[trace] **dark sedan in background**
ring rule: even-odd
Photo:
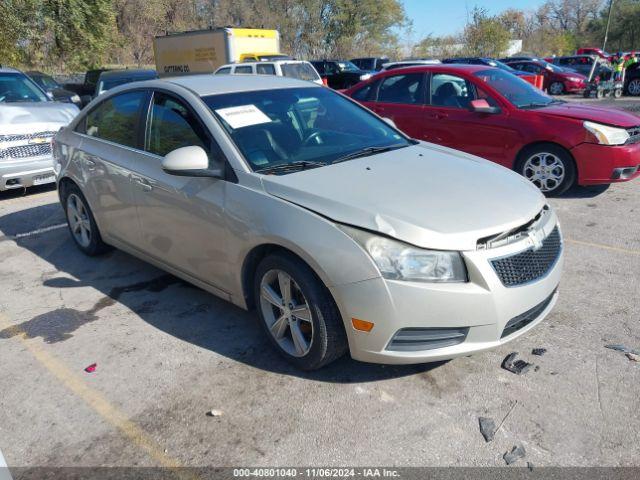
[[[370,78],[374,72],[362,70],[350,61],[338,60],[318,60],[310,62],[314,67],[322,78],[326,80],[328,86],[334,89],[345,89]]]
[[[81,100],[79,95],[72,91],[65,89],[51,76],[39,71],[30,71],[25,73],[43,90],[48,94],[50,98],[56,101],[67,103],[72,103],[79,107],[81,106]]]

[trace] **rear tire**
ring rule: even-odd
[[[74,184],[69,184],[64,187],[62,202],[70,233],[78,248],[84,253],[89,256],[96,256],[108,251],[111,247],[103,241],[91,210],[86,199],[78,187]]]
[[[573,160],[569,153],[559,146],[550,143],[534,145],[523,150],[519,156],[516,165],[516,171],[533,183],[541,192],[547,196],[558,196],[564,193],[574,184],[576,177],[576,168]]]
[[[347,352],[348,346],[342,318],[328,289],[306,264],[293,255],[285,253],[274,253],[261,261],[257,268],[254,280],[254,296],[261,325],[270,341],[288,362],[302,370],[316,370],[339,358]]]

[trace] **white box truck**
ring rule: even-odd
[[[247,61],[259,61],[267,59],[289,58],[280,53],[279,31],[275,30],[263,29],[225,27],[179,33],[173,33],[155,37],[153,45],[157,71],[160,76],[171,76],[200,73],[212,73],[223,64]]]

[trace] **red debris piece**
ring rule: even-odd
[[[95,372],[95,371],[97,367],[97,363],[94,363],[88,366],[84,369],[86,373],[91,373]]]

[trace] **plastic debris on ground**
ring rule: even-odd
[[[97,367],[97,363],[93,363],[85,368],[84,371],[88,373],[93,373],[95,372]]]
[[[517,352],[513,352],[508,355],[505,358],[502,363],[502,368],[515,374],[521,375],[527,372],[534,365],[523,360],[516,360]]]
[[[520,459],[525,457],[526,452],[523,446],[514,446],[510,452],[506,452],[503,457],[507,465],[511,465]]]
[[[480,431],[484,438],[487,443],[493,441],[496,430],[496,425],[494,420],[490,418],[486,417],[479,417],[479,423]]]
[[[223,413],[221,410],[213,409],[206,413],[207,416],[214,417],[218,417],[223,415]]]
[[[539,356],[543,356],[547,351],[547,349],[543,348],[534,348],[531,353],[534,355]]]
[[[639,355],[632,353],[627,353],[625,354],[630,361],[636,362],[640,362],[640,355]]]

